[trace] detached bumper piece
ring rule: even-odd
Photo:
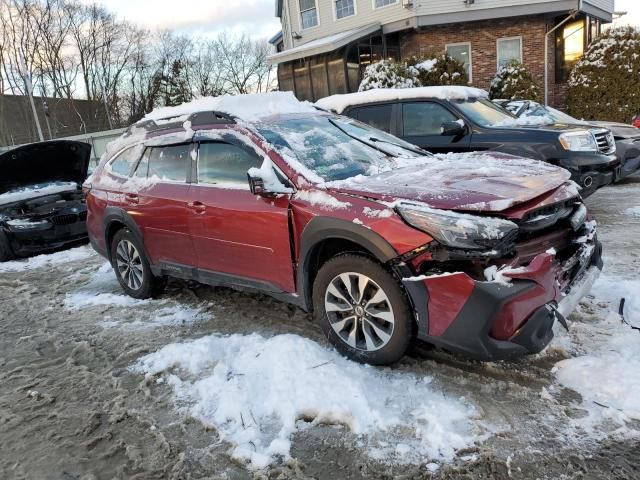
[[[478,360],[489,361],[513,358],[541,352],[552,340],[554,323],[571,313],[578,303],[588,292],[602,269],[601,244],[596,240],[594,231],[593,236],[581,246],[572,258],[571,271],[567,273],[567,261],[560,263],[552,253],[543,253],[536,256],[527,266],[508,270],[503,275],[511,280],[507,282],[486,282],[473,280],[465,273],[459,273],[430,277],[423,280],[429,295],[428,308],[428,329],[421,329],[418,338],[450,351],[462,353]],[[570,274],[570,280],[562,283],[557,280]]]

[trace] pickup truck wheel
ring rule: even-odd
[[[5,232],[0,230],[0,262],[11,260],[15,258],[15,255],[14,255],[8,239]]]
[[[166,284],[165,278],[155,277],[152,273],[149,262],[142,247],[135,236],[126,228],[119,231],[115,234],[111,243],[111,262],[118,281],[125,292],[130,296],[139,299],[145,299],[154,297],[162,293]]]
[[[356,255],[342,255],[326,262],[319,270],[313,288],[313,303],[315,316],[329,340],[341,353],[356,361],[376,365],[384,365],[396,362],[403,356],[409,345],[412,334],[410,309],[403,291],[397,280],[379,264],[365,257]]]

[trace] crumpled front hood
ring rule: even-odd
[[[81,142],[61,140],[35,143],[16,148],[0,155],[0,194],[19,188],[39,184],[61,181],[72,181],[80,184],[86,179],[91,153],[91,145]]]
[[[373,175],[361,175],[345,180],[327,183],[329,189],[385,201],[407,200],[425,203],[435,208],[464,211],[499,212],[528,201],[552,191],[564,184],[570,179],[569,171],[541,162],[499,153],[466,153],[441,155],[421,159],[403,160],[399,168]]]

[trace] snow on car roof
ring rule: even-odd
[[[484,90],[472,87],[458,86],[431,86],[429,87],[406,88],[400,89],[375,89],[349,94],[339,94],[326,97],[317,101],[316,105],[322,108],[341,113],[348,107],[355,105],[387,101],[424,98],[433,98],[453,100],[464,100],[470,98],[484,98],[488,97],[488,93]]]
[[[185,120],[190,115],[197,112],[210,111],[222,112],[242,120],[250,122],[259,120],[261,118],[278,114],[307,113],[318,112],[311,103],[298,101],[292,92],[269,92],[269,93],[235,95],[224,95],[216,97],[203,97],[177,106],[157,108],[145,116],[143,120],[153,120],[159,122],[169,119],[177,120],[181,119]]]

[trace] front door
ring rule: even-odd
[[[464,134],[456,136],[442,134],[442,124],[448,122],[462,121],[457,116],[444,106],[436,102],[424,101],[422,102],[410,102],[401,104],[402,132],[400,136],[406,141],[419,146],[434,153],[460,152],[469,151],[470,134]]]
[[[147,148],[132,176],[132,182],[137,193],[129,195],[127,200],[136,205],[134,219],[143,232],[144,242],[152,264],[175,264],[183,266],[195,266],[196,261],[189,230],[187,205],[190,198],[190,186],[188,182],[191,164],[191,152],[195,144],[185,144]]]
[[[192,186],[192,202],[188,207],[190,211],[190,228],[201,274],[213,273],[233,283],[245,284],[274,291],[294,292],[294,286],[288,217],[289,196],[264,197],[251,194],[248,184],[247,173],[249,168],[260,167],[262,160],[252,149],[240,143],[234,144],[223,142],[204,142],[199,144],[194,182]]]

